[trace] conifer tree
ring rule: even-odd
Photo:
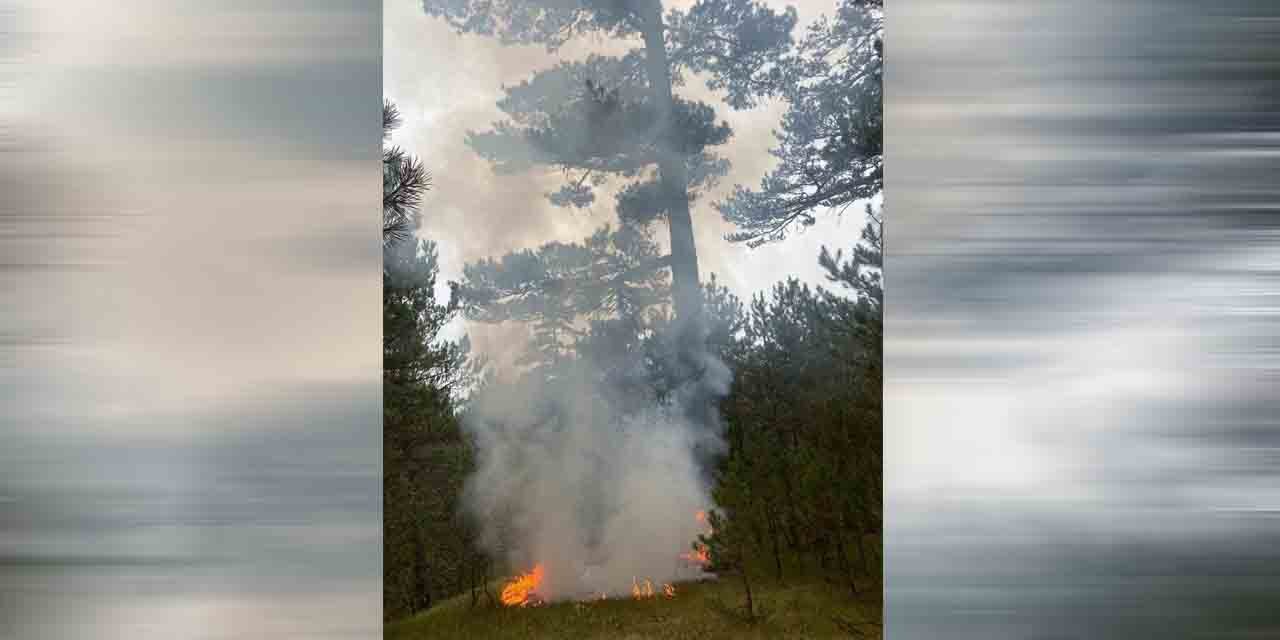
[[[778,72],[782,80],[776,85],[787,105],[772,154],[778,163],[754,191],[738,184],[730,198],[716,205],[723,217],[741,229],[728,238],[754,246],[782,239],[795,227],[812,225],[823,212],[842,212],[858,201],[869,199],[883,191],[883,0],[841,0],[834,18],[822,17],[809,27],[808,33],[780,63]]]
[[[728,164],[710,150],[727,141],[732,131],[725,122],[717,122],[713,106],[680,98],[674,91],[687,71],[705,73],[710,88],[722,91],[731,108],[751,107],[760,96],[776,93],[782,80],[777,61],[787,48],[796,18],[794,10],[779,13],[754,0],[697,0],[689,9],[664,11],[661,0],[424,0],[423,9],[461,31],[495,36],[508,44],[541,44],[553,52],[572,39],[594,33],[620,39],[638,39],[642,45],[619,56],[592,55],[583,60],[562,63],[508,89],[499,106],[508,116],[490,131],[470,134],[469,143],[501,173],[537,168],[562,170],[569,177],[564,187],[548,196],[556,205],[585,207],[594,201],[594,191],[612,176],[628,180],[617,196],[616,209],[623,222],[642,226],[665,219],[669,232],[670,257],[651,266],[670,268],[673,306],[678,321],[679,355],[689,378],[696,378],[706,349],[702,312],[702,297],[690,204],[693,194],[724,174]]]
[[[469,457],[456,422],[456,401],[469,379],[468,342],[442,340],[441,332],[458,309],[450,302],[436,300],[437,255],[434,243],[416,238],[421,220],[419,205],[430,179],[418,159],[395,147],[386,147],[383,156],[383,422],[384,538],[387,561],[384,565],[384,611],[392,617],[425,609],[476,563],[475,553],[465,545],[465,533],[453,517]],[[400,120],[394,106],[385,102],[383,112],[384,142]]]

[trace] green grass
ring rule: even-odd
[[[764,611],[754,623],[745,619],[743,612],[744,597],[740,580],[730,575],[718,580],[678,584],[675,598],[658,597],[644,600],[616,599],[586,603],[568,602],[529,608],[491,607],[483,596],[474,608],[468,594],[444,602],[422,614],[388,625],[384,637],[390,640],[434,640],[541,639],[626,640],[691,638],[701,640],[751,638],[881,638],[881,584],[864,579],[858,582],[859,598],[853,598],[847,588],[827,583],[820,578],[792,578],[779,581],[756,579],[752,584],[757,610]]]

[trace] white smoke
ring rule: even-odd
[[[630,594],[634,581],[650,580],[660,593],[660,585],[704,577],[700,567],[680,557],[707,527],[695,514],[710,507],[709,483],[698,457],[700,451],[719,451],[723,448],[718,420],[693,419],[685,409],[695,396],[722,396],[728,391],[730,371],[720,360],[707,355],[700,380],[672,396],[676,400],[624,415],[602,398],[615,397],[619,390],[585,373],[535,389],[521,385],[498,385],[477,397],[466,424],[478,447],[478,468],[466,487],[466,505],[481,527],[481,545],[515,571],[527,571],[539,562],[545,573],[537,595],[548,601]]]

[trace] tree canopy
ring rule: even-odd
[[[782,78],[778,62],[790,45],[796,14],[792,8],[779,13],[753,0],[698,0],[689,9],[664,11],[661,0],[423,0],[426,13],[443,19],[458,31],[494,36],[509,44],[541,44],[553,52],[571,39],[593,32],[620,39],[639,37],[642,45],[618,56],[589,55],[585,60],[562,62],[509,89],[498,105],[507,116],[489,131],[469,133],[468,143],[501,173],[539,169],[564,171],[567,183],[547,197],[558,206],[584,207],[596,201],[594,191],[612,177],[627,180],[618,191],[616,209],[622,224],[644,226],[665,219],[670,233],[670,260],[673,306],[682,323],[684,351],[692,358],[703,351],[702,300],[689,203],[698,190],[710,185],[727,170],[727,162],[712,151],[729,139],[732,131],[709,104],[677,97],[672,90],[683,83],[685,70],[705,74],[709,87],[722,92],[733,108],[750,107],[759,96],[777,92]]]
[[[778,74],[783,79],[776,84],[788,106],[776,135],[779,144],[771,152],[779,162],[754,191],[738,184],[729,198],[716,205],[723,217],[741,229],[728,238],[754,246],[784,238],[794,227],[813,225],[822,211],[842,212],[854,203],[872,198],[883,190],[883,3],[879,0],[841,0],[835,18],[822,17],[815,22],[793,52],[782,60]]]

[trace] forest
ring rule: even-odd
[[[800,26],[795,9],[752,0],[423,0],[423,19],[440,20],[467,36],[561,51],[571,42],[604,37],[611,52],[567,59],[501,91],[503,120],[467,135],[467,146],[498,174],[560,175],[562,185],[545,195],[556,207],[609,209],[611,220],[577,242],[554,241],[470,262],[443,297],[438,248],[450,238],[428,236],[433,196],[451,187],[433,180],[440,170],[390,141],[404,117],[390,100],[383,108],[383,333],[384,613],[389,637],[775,637],[880,637],[882,499],[883,1],[833,0],[823,15]],[[745,300],[700,266],[694,226],[714,215],[734,226],[722,242],[748,246],[783,245],[822,219],[840,217],[861,231],[810,256],[826,280],[816,285],[782,273]],[[755,184],[712,193],[730,166],[720,149],[735,133],[722,115],[767,103],[781,104],[766,174]],[[515,325],[525,337],[510,365],[496,366],[449,326]],[[686,96],[694,83],[703,84],[716,103]]]

